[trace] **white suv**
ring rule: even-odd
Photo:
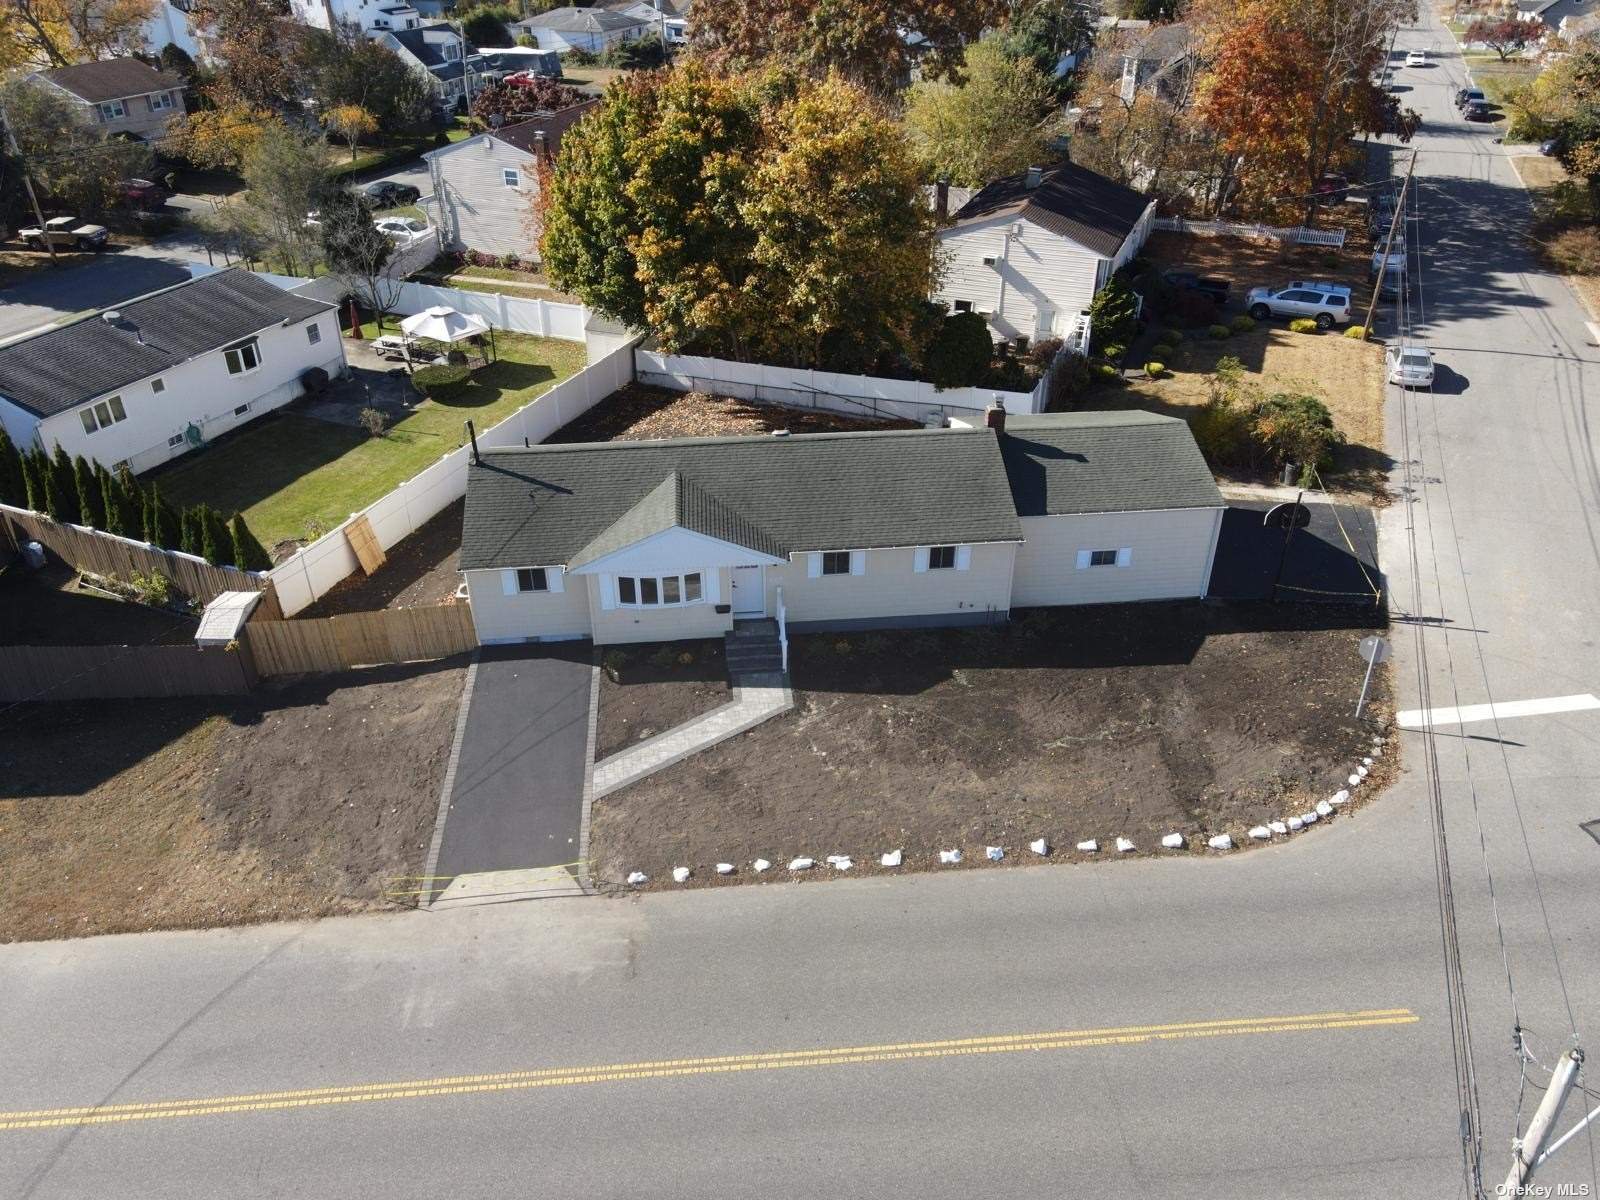
[[[1286,287],[1275,290],[1263,287],[1252,289],[1247,298],[1248,313],[1258,321],[1274,316],[1313,319],[1320,328],[1326,329],[1336,324],[1347,324],[1350,318],[1351,289],[1347,285],[1310,281],[1291,281]]]

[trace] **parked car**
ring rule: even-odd
[[[1320,179],[1314,190],[1316,195],[1329,203],[1342,203],[1347,198],[1349,189],[1349,180],[1345,175],[1337,173],[1326,173]]]
[[[1405,65],[1408,67],[1428,66],[1429,59],[1428,52],[1424,49],[1414,49],[1406,54]]]
[[[171,194],[164,186],[146,179],[133,178],[120,181],[116,184],[116,192],[121,202],[149,211],[154,211],[164,207]]]
[[[425,222],[415,218],[403,217],[376,218],[374,225],[393,240],[402,245],[409,245],[431,232],[431,227]]]
[[[1466,120],[1474,122],[1489,122],[1493,120],[1493,116],[1487,101],[1480,99],[1469,101],[1463,109],[1463,115]]]
[[[1459,110],[1464,110],[1468,104],[1474,101],[1481,101],[1486,102],[1486,97],[1484,92],[1476,88],[1460,89],[1456,95],[1456,105]]]
[[[88,251],[99,251],[109,239],[109,231],[105,226],[81,222],[77,217],[63,216],[47,220],[42,229],[37,226],[20,230],[18,235],[29,246],[35,249],[43,249],[47,246],[72,248]]]
[[[1390,260],[1385,267],[1381,281],[1378,280],[1377,267],[1375,263],[1369,273],[1369,279],[1379,282],[1378,294],[1381,299],[1388,301],[1398,301],[1407,295],[1409,288],[1409,280],[1406,262],[1404,258]]]
[[[1385,257],[1385,249],[1387,245],[1389,263],[1404,262],[1406,258],[1406,248],[1403,233],[1397,230],[1392,242],[1382,242],[1376,243],[1371,255],[1369,266],[1369,275],[1374,277]]]
[[[1350,318],[1351,288],[1347,285],[1316,281],[1292,281],[1286,286],[1275,290],[1264,287],[1252,289],[1247,298],[1249,315],[1256,320],[1265,320],[1272,316],[1313,319],[1320,328],[1326,329],[1336,324],[1347,324]]]
[[[1388,381],[1403,387],[1432,387],[1435,375],[1434,357],[1431,350],[1426,347],[1416,346],[1403,347],[1391,345],[1386,351],[1386,362],[1388,370]]]
[[[366,185],[360,189],[360,193],[379,207],[395,207],[414,204],[420,199],[420,190],[414,186],[389,180],[380,180]]]
[[[1197,273],[1178,270],[1169,270],[1162,275],[1163,281],[1169,286],[1177,290],[1198,292],[1213,300],[1219,306],[1226,304],[1231,286],[1230,281],[1223,279],[1198,275]]]

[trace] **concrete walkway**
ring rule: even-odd
[[[653,773],[745,731],[793,707],[793,697],[781,673],[743,675],[737,678],[734,701],[596,763],[593,772],[593,796],[599,797],[629,785]]]

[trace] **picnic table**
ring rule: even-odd
[[[440,356],[435,352],[418,348],[418,340],[402,335],[387,334],[377,337],[371,343],[372,349],[382,357],[396,361],[403,361],[407,359],[414,363],[430,364],[440,360]]]

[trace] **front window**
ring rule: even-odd
[[[956,560],[956,548],[952,546],[937,546],[929,548],[928,569],[954,569]]]
[[[1091,550],[1089,561],[1090,567],[1109,566],[1117,566],[1118,552],[1114,549]]]
[[[99,112],[103,122],[109,122],[121,119],[126,116],[126,110],[121,100],[114,100],[98,104]]]
[[[619,605],[626,607],[656,607],[679,606],[701,602],[703,595],[702,577],[699,572],[658,577],[638,577],[618,576],[617,583]]]
[[[261,365],[257,340],[253,338],[224,349],[224,357],[229,375],[245,374],[255,370]]]
[[[837,552],[824,552],[822,562],[822,575],[848,575],[850,571],[850,552],[845,551]]]
[[[174,106],[173,94],[169,93],[158,93],[149,98],[151,111],[161,111],[169,109]]]

